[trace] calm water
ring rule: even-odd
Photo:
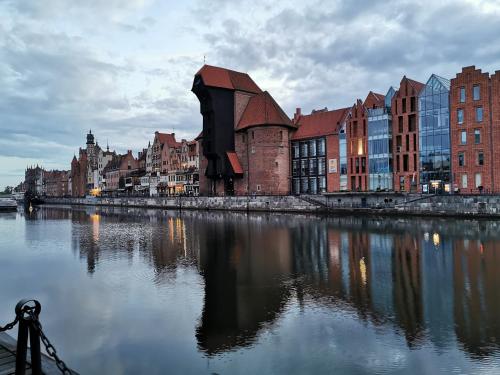
[[[312,216],[191,212],[176,213],[158,210],[45,207],[32,215],[0,213],[0,325],[12,320],[14,304],[22,297],[33,297],[41,301],[43,308],[41,317],[46,331],[67,363],[82,374],[181,374],[302,374],[306,373],[367,374],[500,374],[500,221],[465,221],[420,219],[324,218]]]

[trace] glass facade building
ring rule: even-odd
[[[392,98],[396,91],[391,87],[388,92],[385,98],[384,108],[368,109],[368,153],[369,175],[369,190],[375,191],[384,190],[393,190],[392,157],[392,119],[390,111]]]
[[[292,142],[292,190],[294,194],[316,194],[326,192],[326,141],[324,137],[311,139]]]
[[[422,192],[434,192],[440,190],[445,190],[449,191],[451,182],[451,171],[450,156],[451,152],[450,139],[449,103],[450,81],[446,79],[433,74],[429,79],[419,95],[419,140],[420,168],[420,181]]]
[[[345,125],[344,123],[340,130],[339,135],[339,148],[340,170],[340,191],[347,191],[348,187],[348,173],[347,150],[347,143],[346,136]]]

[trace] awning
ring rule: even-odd
[[[243,170],[239,161],[238,157],[236,153],[231,151],[227,151],[226,153],[230,164],[233,171],[235,175],[243,175]]]

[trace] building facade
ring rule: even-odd
[[[393,185],[395,191],[406,192],[415,192],[419,190],[419,128],[418,124],[419,120],[418,101],[419,93],[424,85],[422,83],[409,79],[405,75],[401,80],[399,88],[393,98],[391,107],[393,130],[393,140],[394,144],[393,151],[394,173],[394,180]]]
[[[213,66],[204,65],[195,75],[192,90],[200,102],[200,111],[203,117],[203,133],[197,138],[201,140],[200,153],[200,193],[208,195],[283,194],[290,193],[290,159],[289,146],[290,134],[296,127],[267,91],[261,90],[247,74]]]
[[[339,144],[339,133],[349,109],[345,108],[329,111],[327,109],[315,110],[310,115],[302,115],[298,107],[293,119],[298,128],[291,137],[291,158],[292,194],[315,194],[336,191],[340,191],[340,167]]]
[[[433,74],[429,79],[421,91],[419,97],[419,131],[420,187],[422,192],[427,193],[442,192],[451,190],[451,169],[450,126],[449,101],[450,81],[442,77]]]
[[[384,101],[384,106],[379,108],[368,108],[368,167],[369,171],[368,184],[369,191],[393,190],[393,172],[392,127],[391,102],[396,91],[391,87],[386,94]]]
[[[484,73],[473,66],[465,67],[451,80],[450,97],[451,146],[453,155],[452,170],[455,189],[465,193],[494,192],[494,170],[493,157],[494,149],[493,144],[490,102],[490,78],[488,73]]]

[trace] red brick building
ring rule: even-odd
[[[493,188],[494,192],[499,193],[500,191],[500,70],[498,70],[490,77],[491,89],[490,91],[491,97],[490,101],[491,105],[490,113],[491,117],[490,117],[492,129],[492,158],[493,180]]]
[[[79,152],[79,158],[74,157],[71,163],[71,193],[73,197],[85,197],[87,190],[87,173],[88,163],[87,154],[86,150],[80,149]]]
[[[395,191],[417,191],[419,188],[419,134],[419,121],[418,96],[424,84],[410,79],[404,76],[400,82],[400,86],[393,98],[391,104],[393,148],[393,174],[394,178],[393,185]]]
[[[349,112],[349,108],[345,108],[329,111],[327,109],[315,110],[309,115],[302,115],[298,107],[293,121],[298,127],[291,137],[292,179],[292,193],[297,194],[311,194],[340,191],[340,166],[339,143],[339,133],[341,125]]]
[[[45,171],[44,175],[45,195],[49,197],[61,197],[69,195],[69,188],[68,184],[71,171],[52,170],[54,171]]]
[[[296,127],[268,92],[261,90],[247,74],[205,64],[195,75],[192,90],[200,101],[200,111],[203,116],[203,130],[199,137],[200,143],[200,194],[209,195],[286,194],[290,193],[290,161],[289,144],[290,134]]]
[[[474,66],[464,67],[451,81],[450,96],[450,117],[452,164],[452,173],[455,186],[463,193],[477,193],[483,190],[487,192],[493,191],[494,185],[494,177],[493,150],[498,149],[499,144],[493,144],[490,105],[490,76]]]
[[[347,144],[348,190],[353,191],[369,191],[368,178],[368,152],[367,109],[382,108],[384,105],[384,95],[375,93],[370,91],[363,103],[359,98],[351,109],[347,119]]]

